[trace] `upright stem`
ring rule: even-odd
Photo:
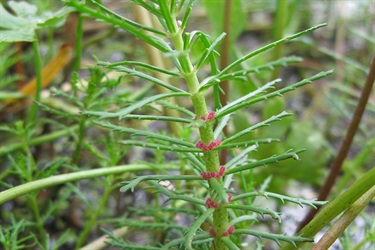
[[[75,58],[74,71],[77,75],[78,74],[81,66],[82,48],[83,28],[83,19],[82,14],[78,13],[77,14],[77,28],[75,40]],[[71,163],[73,164],[77,164],[78,162],[82,147],[84,138],[85,130],[85,124],[86,120],[85,116],[81,116],[79,121],[78,138],[75,149],[74,150]],[[76,88],[74,85],[73,89],[75,90]]]
[[[81,67],[82,48],[83,30],[83,18],[81,13],[77,13],[77,28],[75,40],[75,56],[74,71],[78,74],[79,71]]]
[[[176,32],[171,34],[171,38],[173,42],[175,49],[181,53],[178,59],[182,69],[184,77],[188,86],[191,97],[196,114],[197,117],[206,116],[208,112],[206,101],[203,93],[198,91],[199,89],[199,81],[195,70],[188,55],[184,49],[184,45],[182,35],[182,31],[178,28],[176,20],[174,18],[173,22]],[[228,212],[224,206],[220,206],[213,212],[213,229],[217,235],[214,240],[215,250],[224,250],[227,248],[221,239],[221,234],[225,232],[229,227]],[[218,172],[220,168],[219,156],[217,151],[204,151],[203,159],[204,159],[207,171],[212,172]],[[206,126],[200,126],[199,131],[202,142],[207,145],[215,140],[213,126],[211,123],[206,123]],[[213,188],[210,182],[210,193],[213,193]],[[219,184],[223,183],[222,177],[218,179]],[[216,202],[218,202],[218,198],[210,197]]]
[[[97,219],[105,207],[108,201],[108,199],[112,190],[112,186],[108,184],[108,181],[104,187],[104,191],[100,199],[99,204],[95,211],[91,214],[89,221],[85,223],[85,226],[83,230],[80,234],[77,242],[76,249],[80,249],[82,246],[86,241],[87,237],[97,221]],[[113,181],[111,177],[111,181]]]
[[[284,30],[287,24],[288,14],[288,0],[280,0],[278,1],[277,2],[277,7],[275,15],[273,34],[273,40],[276,41],[282,38],[283,36]],[[273,49],[273,59],[275,60],[281,57],[282,55],[282,48],[283,46],[284,45],[280,44]],[[279,67],[276,67],[273,72],[273,74],[272,79],[276,79],[279,75],[280,69]]]
[[[35,66],[36,86],[36,90],[34,100],[38,102],[40,101],[40,97],[42,82],[42,62],[41,57],[39,51],[39,47],[37,37],[35,33],[36,38],[34,42],[32,43],[33,47],[34,60]],[[33,103],[29,117],[29,120],[30,124],[34,123],[36,120],[38,109],[38,105],[35,103]]]
[[[44,230],[43,222],[40,215],[40,212],[37,201],[36,194],[31,194],[29,199],[28,201],[28,205],[31,209],[34,215],[35,223],[35,225],[38,231],[39,231],[39,235],[40,241],[42,246],[45,247],[47,246],[47,236],[45,228]]]
[[[224,10],[223,29],[223,30],[226,34],[225,38],[224,38],[221,51],[221,55],[220,60],[221,58],[220,66],[223,70],[225,68],[229,65],[230,51],[231,28],[231,22],[232,4],[232,0],[225,0]],[[220,93],[220,103],[223,107],[227,104],[229,95],[229,80],[225,80],[220,83],[220,86],[223,91],[218,93]],[[221,153],[220,157],[220,161],[224,163],[226,161],[228,150],[222,150]],[[223,132],[226,137],[228,136],[228,130],[226,125],[223,129]]]

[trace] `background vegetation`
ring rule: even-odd
[[[0,192],[25,184],[31,184],[5,198],[5,192],[0,193],[0,241],[4,249],[72,249],[87,246],[82,249],[131,249],[129,244],[157,246],[158,242],[166,242],[192,223],[196,210],[175,212],[183,207],[175,202],[172,214],[160,216],[163,195],[148,190],[142,182],[133,192],[120,193],[121,182],[143,175],[167,170],[174,174],[191,173],[191,169],[180,169],[188,161],[168,151],[121,145],[117,141],[132,139],[130,135],[98,126],[101,117],[89,112],[82,115],[81,111],[110,112],[129,107],[161,91],[155,84],[118,71],[107,70],[104,62],[132,61],[148,63],[166,69],[173,67],[165,56],[157,57],[156,52],[124,30],[69,8],[61,1],[2,2],[0,13],[0,107]],[[300,56],[304,61],[293,59],[283,67],[270,67],[266,70],[258,69],[244,79],[231,80],[220,102],[234,101],[276,78],[282,78],[279,89],[322,71],[334,69],[334,74],[277,98],[256,104],[235,114],[224,131],[228,137],[285,110],[293,114],[268,127],[262,127],[239,138],[240,142],[268,138],[281,138],[280,143],[263,145],[261,149],[250,153],[249,158],[257,160],[284,153],[290,149],[306,149],[299,162],[288,160],[271,167],[261,168],[239,175],[233,188],[242,192],[265,191],[313,199],[317,197],[330,171],[329,165],[337,159],[370,70],[371,61],[374,56],[374,21],[375,7],[373,1],[309,1],[305,0],[277,1],[231,1],[231,16],[225,16],[225,1],[197,0],[187,24],[187,31],[199,30],[210,35],[209,39],[212,43],[224,30],[230,39],[220,43],[218,50],[221,56],[219,64],[221,68],[252,51],[272,42],[322,23],[328,26],[279,46],[268,52],[241,63],[240,68],[246,70],[288,56]],[[340,174],[326,200],[331,201],[367,173],[373,179],[375,132],[374,120],[375,100],[372,92],[347,157],[341,165]],[[166,108],[179,106],[192,110],[191,104],[161,101],[137,106],[132,115],[121,122],[124,127],[176,136],[188,140],[194,135],[193,125],[182,130],[176,121],[142,119],[147,115],[156,116],[162,114]],[[356,211],[363,211],[333,245],[338,249],[365,249],[375,245],[374,193],[360,204],[369,205]],[[283,223],[279,224],[266,217],[250,225],[255,230],[293,235],[308,209],[258,197],[251,202],[282,212]],[[109,1],[100,1],[111,10],[127,18],[149,26],[143,12],[127,1]],[[242,240],[242,249],[275,249],[278,245],[271,240],[248,237]],[[199,40],[191,51],[193,60],[198,59],[205,52]],[[187,183],[166,181],[161,185],[179,190]],[[227,161],[240,151],[232,149],[219,155]],[[209,93],[205,98],[213,110],[216,94]],[[189,112],[177,122],[188,123],[193,113]],[[204,78],[210,71],[205,64],[199,76]],[[172,108],[165,115],[174,117],[179,108]],[[179,86],[181,81],[171,79],[171,84]],[[202,224],[201,229],[208,231],[209,225]],[[151,18],[150,22],[158,29],[157,22]],[[372,187],[371,180],[369,186],[356,200]],[[32,183],[50,177],[43,183]],[[165,75],[154,75],[162,80]],[[104,241],[111,241],[108,247]]]

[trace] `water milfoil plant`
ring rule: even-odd
[[[299,57],[286,57],[247,69],[243,69],[239,66],[245,61],[288,41],[325,26],[322,24],[286,37],[262,47],[239,58],[221,70],[215,61],[220,56],[216,49],[226,35],[222,34],[213,40],[201,31],[186,32],[186,28],[194,1],[176,0],[153,0],[149,1],[135,0],[135,4],[140,5],[159,20],[161,29],[146,26],[116,14],[95,1],[64,0],[67,5],[74,7],[76,11],[123,29],[163,53],[165,60],[170,60],[174,64],[174,69],[164,68],[139,61],[109,62],[97,63],[105,68],[143,79],[163,88],[165,91],[147,97],[116,111],[107,112],[92,110],[82,110],[82,115],[93,117],[94,124],[113,131],[129,134],[132,138],[118,141],[119,145],[133,146],[153,149],[157,152],[162,151],[173,152],[179,160],[176,164],[181,167],[177,174],[155,167],[155,175],[141,175],[130,180],[126,180],[120,190],[124,192],[133,191],[139,185],[160,195],[153,205],[153,209],[149,208],[146,213],[154,218],[153,222],[125,223],[129,227],[150,229],[161,228],[164,233],[148,246],[142,246],[142,249],[239,249],[246,235],[274,240],[278,245],[282,241],[288,242],[294,245],[312,239],[301,236],[290,236],[258,231],[252,228],[259,216],[269,216],[277,222],[281,223],[280,213],[253,203],[255,197],[264,197],[313,207],[324,204],[319,201],[310,201],[264,191],[241,191],[234,183],[236,179],[247,174],[252,174],[248,170],[266,166],[272,167],[280,161],[289,159],[300,160],[299,154],[305,151],[291,149],[283,154],[273,155],[263,159],[250,159],[251,152],[262,149],[262,144],[277,143],[279,138],[261,138],[245,142],[240,138],[264,126],[277,126],[277,122],[292,114],[283,112],[226,137],[222,131],[235,113],[254,104],[276,97],[329,75],[332,71],[322,72],[284,87],[274,88],[282,79],[272,80],[236,100],[223,105],[219,102],[220,82],[227,80],[245,81],[248,74],[301,61]],[[160,133],[142,128],[128,128],[121,122],[126,119],[158,120],[181,125],[172,134]],[[157,105],[164,109],[176,111],[176,116],[134,114],[137,109]],[[139,249],[137,244],[123,240],[108,232],[112,240],[109,244],[126,249]],[[231,150],[231,158],[226,162],[220,162],[219,155],[221,150]],[[203,51],[197,59],[191,55],[197,43],[204,47]],[[175,215],[191,218],[192,222],[181,225]],[[200,78],[207,69],[206,65],[210,65],[210,71],[205,78]],[[167,77],[163,79],[154,76],[158,74]],[[177,105],[182,99],[186,105]],[[164,183],[173,183],[172,188]]]

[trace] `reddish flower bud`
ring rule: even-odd
[[[210,234],[214,237],[218,236],[217,235],[213,228],[211,227],[209,231]]]
[[[207,198],[205,204],[207,208],[216,208],[214,209],[218,208],[218,204],[211,200],[211,198]]]
[[[222,236],[229,236],[229,235],[234,233],[234,227],[232,224],[228,229],[228,230],[223,233]]]
[[[228,203],[230,203],[233,197],[231,194],[228,194]]]
[[[214,119],[215,115],[215,113],[211,111],[209,113],[208,111],[207,119],[210,120]]]

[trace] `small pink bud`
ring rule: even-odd
[[[220,176],[223,176],[225,172],[226,168],[223,166],[221,166],[219,172]]]
[[[209,113],[208,111],[207,119],[210,120],[214,119],[215,115],[215,113],[211,111]]]
[[[207,208],[216,208],[214,209],[218,208],[218,204],[217,204],[210,199],[212,198],[207,198],[205,204]]]
[[[217,235],[213,228],[210,228],[209,233],[214,237],[218,236]]]
[[[228,203],[230,203],[232,199],[233,198],[231,194],[228,194]]]
[[[228,230],[229,235],[230,234],[233,234],[235,229],[233,225],[231,225]]]

